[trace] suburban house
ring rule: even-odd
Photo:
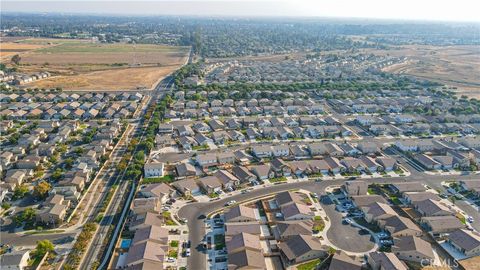
[[[349,256],[344,252],[342,250],[338,250],[333,256],[329,267],[328,270],[343,270],[347,269],[352,270],[361,270],[362,268],[362,262]]]
[[[305,235],[311,235],[312,233],[313,221],[309,220],[306,220],[302,221],[285,221],[277,222],[275,229],[274,235],[276,236],[277,240],[284,240],[289,238],[290,237],[302,234]]]
[[[422,231],[413,221],[408,218],[402,217],[397,215],[382,220],[378,220],[379,227],[386,231],[388,231],[392,237],[411,236],[418,236],[422,235]]]
[[[364,181],[355,181],[349,180],[351,181],[345,181],[344,185],[342,185],[342,187],[347,196],[367,195],[368,189],[368,185],[369,184]]]
[[[423,216],[443,216],[454,215],[454,213],[444,204],[437,200],[429,199],[425,199],[427,200],[420,201],[413,203],[414,206],[417,211]]]
[[[173,182],[172,185],[174,187],[182,194],[186,196],[192,196],[190,195],[201,193],[200,188],[197,184],[195,180],[191,179],[183,179],[185,180],[181,180]]]
[[[221,180],[215,176],[208,176],[199,179],[199,183],[200,185],[208,194],[221,191],[223,186]]]
[[[234,166],[232,170],[232,174],[238,178],[241,184],[242,183],[248,183],[256,180],[257,178],[254,174],[249,171],[246,167],[242,166]]]
[[[465,228],[465,224],[462,223],[457,217],[453,216],[434,216],[430,217],[422,217],[420,221],[422,225],[428,232],[434,236],[441,236],[450,233],[459,229]]]
[[[354,195],[356,196],[351,196],[352,201],[354,206],[358,208],[359,208],[370,205],[375,202],[384,203],[386,204],[387,202],[382,196],[378,195]]]
[[[139,191],[139,192],[143,197],[148,198],[159,198],[162,203],[166,202],[166,200],[172,197],[174,197],[175,193],[175,190],[173,189],[168,185],[164,183],[156,183],[152,184],[149,184],[141,187]]]
[[[261,181],[269,179],[274,177],[275,175],[275,174],[271,169],[270,165],[266,164],[262,165],[260,165],[252,166],[252,172],[257,176],[258,180],[262,180]]]
[[[368,222],[376,222],[380,220],[384,220],[397,215],[397,214],[390,205],[383,203],[376,202],[366,206],[365,206],[361,208],[363,212],[365,215],[365,220]]]
[[[180,163],[175,166],[175,170],[178,178],[182,178],[194,176],[196,175],[196,171],[194,166],[192,164],[188,163]]]
[[[264,270],[268,268],[266,268],[265,259],[262,252],[259,250],[253,249],[246,249],[233,253],[228,253],[228,263],[229,269],[243,269],[260,270]]]
[[[254,146],[252,149],[253,154],[257,157],[260,158],[264,158],[271,157],[273,154],[272,147],[270,146],[265,146],[262,145],[258,146]]]
[[[256,250],[261,251],[262,249],[261,244],[260,246],[259,236],[257,235],[242,232],[242,233],[237,234],[232,237],[227,241],[226,242],[226,247],[229,254],[230,254],[241,251],[247,249]]]
[[[292,171],[290,167],[284,160],[277,158],[275,158],[270,162],[271,166],[271,170],[274,172],[276,177],[286,176],[290,176],[292,172]]]
[[[62,204],[55,204],[54,206],[50,207],[47,208],[37,213],[36,219],[37,221],[45,224],[50,225],[56,226],[62,223],[66,215],[67,207],[66,205]]]
[[[222,184],[223,188],[227,190],[232,190],[240,184],[240,180],[238,178],[228,171],[224,170],[219,170],[213,175],[219,179]]]
[[[283,218],[288,221],[289,220],[309,220],[313,219],[314,215],[313,211],[306,205],[301,203],[297,203],[295,202],[290,204],[282,205],[281,208],[281,213],[283,214]]]
[[[387,157],[378,157],[377,159],[376,157],[376,162],[382,166],[384,171],[387,172],[389,172],[397,169],[398,165],[396,159]]]
[[[392,251],[399,259],[407,261],[411,261],[419,263],[423,261],[430,262],[434,260],[435,256],[433,252],[431,244],[424,240],[418,237],[414,236],[406,236],[398,238],[394,238],[394,244],[392,247]]]
[[[458,229],[448,235],[447,242],[450,244],[457,250],[466,256],[471,257],[480,255],[480,236],[478,233],[470,231],[463,229]]]
[[[393,192],[401,194],[405,192],[421,192],[426,191],[426,189],[421,183],[417,182],[401,182],[403,183],[399,183],[391,184],[390,187]]]
[[[152,197],[150,198],[135,198],[133,201],[131,210],[132,209],[133,214],[142,214],[148,212],[154,212],[159,213],[161,210],[161,204],[162,206],[160,199],[157,197]]]
[[[197,161],[198,165],[205,169],[206,168],[210,167],[215,166],[218,164],[217,161],[217,156],[214,154],[201,154],[203,155],[198,155],[196,158],[196,163]]]
[[[236,205],[228,210],[225,214],[225,221],[228,222],[248,222],[257,221],[257,214],[256,214],[254,209],[243,205]]]
[[[160,162],[146,162],[144,166],[144,176],[145,178],[154,177],[160,177],[164,176],[164,163]]]
[[[402,261],[393,253],[386,252],[382,252],[374,251],[376,252],[372,252],[367,255],[367,260],[373,270],[409,270],[408,266]]]
[[[282,242],[277,245],[280,250],[282,259],[288,264],[286,265],[292,265],[326,256],[328,248],[322,245],[317,238],[310,235],[295,235]]]
[[[27,269],[29,266],[30,252],[29,250],[23,250],[19,251],[15,251],[10,253],[6,253],[0,256],[0,265],[2,269],[10,270],[11,269],[20,270]]]
[[[421,201],[429,199],[439,201],[441,198],[436,194],[432,192],[424,191],[426,192],[404,192],[403,194],[403,198],[407,204],[414,204]]]

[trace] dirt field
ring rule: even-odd
[[[31,86],[49,89],[47,88],[61,87],[66,90],[134,90],[140,88],[147,88],[149,89],[160,79],[177,69],[177,66],[170,66],[168,67],[141,67],[98,71],[72,76],[57,76],[53,77],[33,83]]]
[[[4,42],[2,41],[0,48],[0,58],[10,60],[8,57],[16,54],[20,54],[37,49],[45,47],[45,45],[33,44],[23,44],[11,42]]]
[[[6,63],[10,61],[10,56],[16,53],[21,55],[21,64],[18,68],[20,72],[29,74],[41,71],[49,71],[53,76],[48,79],[37,81],[25,86],[43,88],[61,87],[65,90],[124,90],[142,88],[151,88],[155,82],[184,64],[188,56],[189,47],[180,47],[144,44],[105,44],[95,43],[89,40],[38,39],[31,38],[7,43],[1,47],[2,61]]]
[[[442,47],[420,46],[412,46],[397,50],[371,51],[372,53],[381,54],[387,54],[399,56],[407,56],[410,60],[406,63],[391,66],[384,69],[384,71],[400,74],[406,74],[421,78],[437,81],[453,87],[457,87],[456,91],[461,95],[466,95],[472,97],[480,97],[480,46],[452,46]]]

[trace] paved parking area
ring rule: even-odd
[[[352,226],[348,224],[343,224],[342,221],[343,215],[339,212],[335,210],[335,203],[331,199],[327,197],[323,197],[321,201],[321,205],[328,217],[331,223],[331,226],[327,232],[327,236],[330,242],[343,250],[352,252],[359,253],[370,251],[374,246],[374,241],[369,234],[365,235],[360,235],[360,229]]]

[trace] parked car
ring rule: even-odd
[[[343,222],[347,224],[351,224],[352,222],[353,221],[349,218],[345,218],[344,217]]]
[[[226,206],[230,206],[236,203],[236,201],[234,200],[232,200],[228,202],[224,205]]]
[[[386,245],[390,246],[393,245],[393,241],[391,240],[380,240],[380,242],[382,245]]]
[[[376,235],[380,238],[387,238],[390,236],[388,234],[384,232],[381,232]]]

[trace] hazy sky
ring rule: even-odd
[[[211,1],[195,0],[166,1],[162,0],[144,0],[140,1],[110,0],[97,1],[89,0],[65,0],[61,1],[25,0],[5,1],[1,0],[1,11],[44,12],[123,14],[163,15],[234,16],[262,16],[327,17],[374,18],[418,20],[470,21],[480,21],[480,0],[474,0],[264,0],[260,1],[252,0],[215,0]]]

